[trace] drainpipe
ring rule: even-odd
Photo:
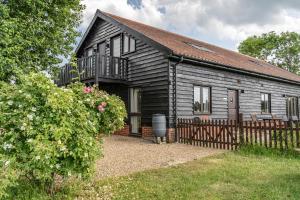
[[[173,69],[173,103],[172,101],[173,105],[174,122],[175,126],[175,141],[178,142],[179,142],[179,138],[178,136],[176,126],[177,128],[177,87],[176,89],[177,83],[177,65],[178,65],[184,61],[184,57],[182,55],[180,58],[179,56],[179,61],[176,63],[172,65]],[[171,54],[170,58],[174,58]]]

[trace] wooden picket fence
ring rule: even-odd
[[[238,122],[234,120],[196,120],[179,118],[177,122],[177,127],[176,129],[179,142],[198,146],[222,149],[231,149],[231,150],[239,148],[242,144],[253,145],[259,145],[268,148],[277,148],[282,149],[300,148],[300,132],[299,121],[293,122],[284,122],[280,120],[268,120],[256,122],[250,121],[242,121]]]

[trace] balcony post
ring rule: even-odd
[[[99,68],[100,60],[100,56],[97,52],[95,55],[95,83],[98,87],[99,83]]]

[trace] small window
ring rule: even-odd
[[[136,49],[136,40],[130,36],[126,35],[128,34],[123,34],[123,54],[134,52]]]
[[[112,56],[115,57],[120,57],[120,49],[121,47],[120,42],[120,38],[119,36],[114,38],[113,37],[112,44],[113,42],[112,47]]]
[[[215,52],[211,50],[206,47],[191,43],[187,42],[183,42],[186,44],[192,47],[201,51],[210,52],[210,53],[214,53]]]
[[[298,106],[298,98],[296,97],[287,97],[286,102],[287,112],[287,116],[291,117],[292,116],[298,116],[299,112],[297,111],[299,111]]]
[[[124,35],[123,38],[123,53],[128,53],[129,51],[129,36],[128,35]]]
[[[92,47],[87,49],[86,50],[86,56],[88,57],[93,55],[93,48]]]
[[[194,109],[193,107],[194,113],[199,114],[210,114],[211,112],[211,88],[209,87],[198,86],[194,86]]]
[[[264,113],[271,113],[271,96],[270,94],[262,93],[261,94],[261,112]]]
[[[134,52],[136,47],[136,43],[135,38],[134,40],[131,36],[130,38],[130,52]]]

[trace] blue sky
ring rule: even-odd
[[[252,35],[257,35],[268,32],[273,31],[277,32],[290,31],[300,32],[300,0],[287,0],[283,1],[279,0],[217,0],[213,1],[201,0],[83,0],[83,4],[87,5],[83,15],[83,21],[80,27],[80,31],[84,32],[95,12],[98,9],[124,17],[174,32],[203,41],[233,50],[236,50],[239,43],[243,40]]]

